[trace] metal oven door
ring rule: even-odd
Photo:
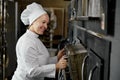
[[[88,51],[88,55],[84,63],[85,63],[84,68],[82,75],[83,75],[83,79],[81,80],[103,80],[102,77],[103,72],[102,74],[103,71],[104,73],[103,69],[103,64],[104,64],[102,59],[97,55],[96,55],[94,51],[90,50]]]

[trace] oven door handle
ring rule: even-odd
[[[82,71],[81,72],[82,76],[82,80],[84,80],[84,71],[85,63],[87,59],[89,56],[90,55],[86,55],[83,60],[82,67]]]
[[[99,66],[99,64],[97,62],[96,65],[90,70],[90,74],[89,75],[88,80],[92,80],[92,77],[94,72]]]

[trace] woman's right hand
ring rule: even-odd
[[[59,69],[65,69],[67,66],[67,61],[64,57],[64,55],[58,62],[57,64],[56,62],[56,67],[57,71]]]

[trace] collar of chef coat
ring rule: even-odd
[[[27,33],[31,35],[32,36],[36,37],[37,39],[39,36],[39,35],[27,29]]]

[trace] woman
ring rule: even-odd
[[[34,2],[32,4],[28,5],[24,11],[22,12],[21,17],[22,22],[26,25],[29,25],[29,27],[25,33],[21,36],[17,43],[16,47],[17,63],[17,67],[12,78],[12,80],[44,80],[44,76],[45,77],[55,78],[55,75],[57,70],[66,68],[67,64],[67,62],[64,58],[64,49],[58,52],[58,55],[54,57],[50,57],[50,56],[47,49],[43,44],[38,37],[40,35],[42,35],[47,28],[47,24],[49,23],[49,17],[47,13],[42,7],[41,5]]]

